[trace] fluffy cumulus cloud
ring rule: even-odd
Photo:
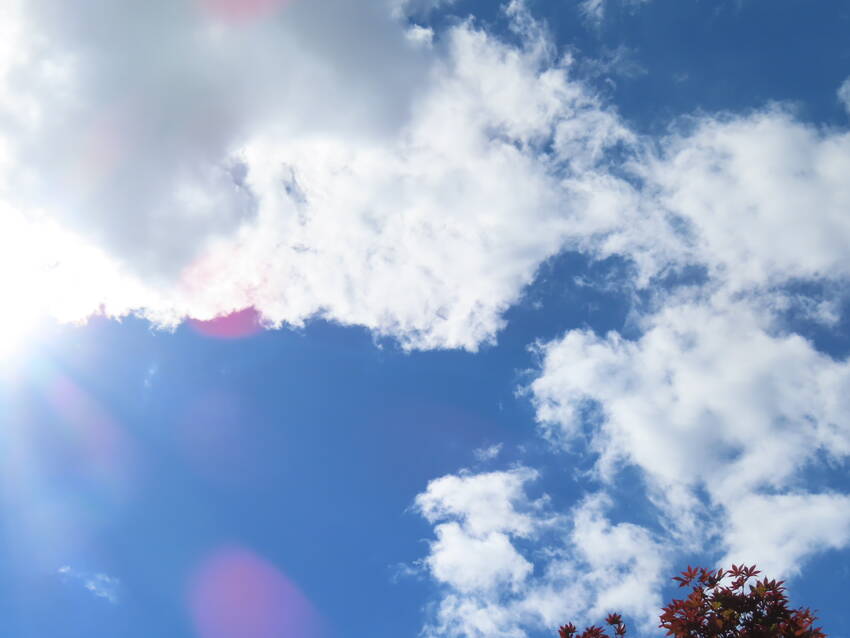
[[[206,0],[64,4],[39,0],[4,3],[4,47],[0,61],[0,200],[4,209],[3,236],[13,248],[3,279],[4,297],[21,303],[20,280],[41,310],[67,320],[101,312],[115,316],[136,312],[168,326],[187,316],[207,318],[254,305],[270,324],[300,324],[314,315],[366,327],[414,347],[474,347],[494,336],[502,324],[501,312],[517,299],[541,262],[564,247],[611,230],[611,218],[586,213],[604,205],[593,193],[609,179],[599,167],[608,149],[630,137],[626,129],[570,73],[519,1],[505,8],[524,46],[509,45],[466,21],[438,34],[410,25],[388,2],[269,0],[246,3]],[[72,301],[62,294],[68,280],[81,282]],[[45,238],[34,251],[21,249],[34,236]],[[608,199],[626,197],[614,188]]]
[[[850,241],[850,185],[845,177],[850,171],[850,134],[845,130],[823,130],[800,122],[778,106],[745,117],[705,118],[694,120],[688,132],[664,140],[662,154],[634,168],[647,181],[645,196],[649,204],[667,211],[672,219],[681,222],[691,259],[710,267],[712,276],[737,290],[780,284],[792,279],[845,278],[850,274],[850,257],[845,249]]]
[[[803,486],[807,470],[821,466],[843,467],[850,451],[847,396],[850,391],[850,362],[830,358],[789,327],[782,314],[791,307],[828,327],[839,319],[835,297],[802,298],[788,292],[792,283],[832,283],[824,289],[842,295],[848,276],[850,190],[844,177],[850,170],[850,133],[820,129],[799,122],[781,108],[773,107],[745,117],[705,117],[691,122],[686,132],[666,139],[633,170],[642,177],[642,205],[665,211],[679,228],[680,246],[655,265],[693,264],[705,268],[705,281],[675,292],[659,294],[648,315],[636,318],[639,338],[629,340],[617,333],[599,335],[587,330],[574,330],[541,348],[541,372],[529,388],[545,433],[559,445],[574,445],[589,433],[589,449],[599,457],[595,468],[601,478],[614,481],[623,463],[641,468],[649,491],[673,536],[717,540],[728,561],[748,557],[776,573],[795,574],[802,560],[822,548],[846,546],[850,540],[850,495],[830,492],[808,493]],[[707,526],[706,513],[720,511],[721,523]],[[812,525],[798,525],[794,512],[811,520]],[[752,532],[753,520],[762,520],[759,529],[770,538]]]
[[[435,528],[437,536],[426,562],[435,578],[463,592],[486,591],[499,587],[517,588],[526,578],[533,567],[512,545],[511,537],[528,537],[539,523],[533,513],[517,511],[517,505],[523,501],[523,484],[534,477],[533,471],[519,470],[468,476],[447,476],[430,483],[427,490],[416,499],[416,506],[429,521],[438,523]]]
[[[640,337],[630,340],[615,332],[600,336],[589,330],[575,330],[539,348],[542,369],[528,389],[544,434],[556,449],[578,448],[597,459],[588,489],[617,485],[624,467],[637,468],[657,523],[651,529],[626,520],[612,521],[613,497],[593,492],[559,516],[545,498],[531,499],[527,493],[537,473],[526,469],[442,477],[432,482],[416,502],[420,511],[434,526],[435,537],[422,564],[442,589],[429,631],[434,635],[523,637],[567,619],[595,623],[610,610],[620,610],[648,630],[660,607],[662,583],[685,554],[699,553],[719,563],[754,562],[774,577],[794,576],[815,553],[850,545],[850,495],[828,488],[807,486],[808,470],[845,467],[850,453],[850,362],[830,358],[778,320],[776,296],[728,294],[727,288],[695,286],[664,298],[657,310],[639,320]]]
[[[780,575],[796,573],[801,560],[820,548],[845,546],[850,540],[850,495],[806,492],[802,481],[805,470],[823,464],[842,465],[850,453],[850,426],[847,399],[850,394],[850,363],[824,356],[799,335],[778,330],[772,313],[749,302],[715,297],[708,300],[679,299],[645,320],[644,333],[632,342],[613,332],[603,337],[588,331],[570,331],[564,338],[544,346],[541,375],[530,385],[538,416],[547,433],[562,445],[570,445],[590,427],[591,450],[598,455],[597,468],[602,477],[613,481],[624,463],[639,467],[671,529],[691,533],[709,522],[701,520],[701,506],[721,508],[721,522],[703,529],[716,535],[729,561],[744,558]],[[800,516],[812,523],[799,525]],[[695,496],[705,493],[707,503]]]
[[[794,490],[779,494],[750,494],[738,501],[727,505],[730,519],[729,530],[726,535],[726,552],[724,559],[726,564],[752,561],[751,556],[761,558],[764,565],[774,573],[798,574],[802,567],[800,559],[828,549],[841,549],[846,547],[850,541],[850,495],[834,493],[811,494]]]
[[[696,551],[720,563],[755,562],[773,576],[794,576],[815,553],[850,545],[850,496],[827,477],[810,484],[812,473],[846,468],[850,451],[850,361],[821,352],[786,320],[789,309],[828,330],[840,324],[842,295],[848,280],[850,190],[844,176],[850,172],[850,135],[843,129],[822,129],[801,122],[783,107],[771,106],[747,115],[699,116],[679,123],[679,131],[648,146],[634,140],[635,156],[624,165],[633,180],[596,182],[587,203],[620,192],[595,218],[610,214],[610,231],[598,235],[588,249],[598,255],[620,254],[634,261],[637,287],[651,286],[652,296],[632,315],[628,333],[598,334],[589,329],[570,330],[561,338],[537,346],[541,369],[528,389],[543,433],[556,449],[580,449],[596,458],[591,484],[617,484],[625,467],[636,468],[657,517],[659,536],[627,523],[612,524],[594,499],[583,501],[566,518],[574,528],[554,543],[540,531],[512,545],[533,567],[514,576],[507,594],[473,592],[445,579],[435,627],[461,635],[527,635],[529,628],[568,617],[597,619],[604,610],[619,607],[638,616],[658,599],[659,579],[632,581],[623,574],[599,587],[591,577],[576,582],[576,560],[593,572],[611,556],[610,542],[623,535],[654,567]],[[676,287],[663,283],[667,273],[690,267],[702,274]],[[584,592],[562,589],[553,575],[563,568]],[[437,539],[425,564],[439,581],[433,559],[445,539],[436,528]],[[794,292],[801,283],[822,292],[806,296]],[[608,595],[628,595],[640,603],[608,600]],[[547,547],[544,559],[528,547]],[[565,561],[553,558],[560,550],[571,556]],[[560,617],[546,616],[556,606]]]
[[[546,497],[531,498],[529,488],[538,475],[526,468],[478,474],[448,475],[432,481],[416,501],[417,508],[434,526],[435,538],[422,565],[441,586],[443,592],[426,636],[513,637],[525,636],[527,631],[550,628],[570,617],[589,618],[614,608],[623,609],[648,626],[659,601],[657,591],[666,561],[664,552],[649,531],[629,522],[612,523],[606,515],[611,500],[602,493],[587,497],[566,516],[554,514]],[[545,538],[545,551],[539,548]]]

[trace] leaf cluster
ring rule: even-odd
[[[816,617],[809,608],[789,609],[783,581],[756,578],[761,572],[754,566],[733,565],[728,571],[689,567],[674,579],[682,587],[691,587],[691,592],[686,598],[673,600],[662,609],[659,627],[667,631],[666,635],[675,638],[827,638],[820,627],[813,627]],[[603,627],[591,626],[579,635],[573,623],[559,627],[559,638],[610,638]],[[610,614],[606,620],[617,638],[623,638],[627,630],[619,614]]]
[[[577,628],[571,623],[559,627],[559,638],[609,638],[604,628],[593,625],[585,629],[582,633],[577,635]],[[622,638],[626,632],[626,627],[622,620],[620,614],[612,613],[606,617],[606,623],[613,628],[614,633],[617,638]]]

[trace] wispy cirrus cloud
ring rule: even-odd
[[[839,88],[837,94],[839,99],[844,106],[850,116],[850,78],[849,78],[843,82]]]
[[[580,14],[591,24],[598,27],[602,24],[605,18],[606,12],[611,0],[582,0],[578,3]],[[620,0],[622,5],[629,6],[638,6],[651,0]]]
[[[97,598],[101,598],[113,604],[117,603],[119,599],[120,580],[116,578],[100,572],[86,572],[78,570],[66,565],[57,569],[57,572],[65,582],[73,582],[84,588]]]
[[[484,462],[496,459],[501,454],[503,447],[503,443],[499,443],[475,449],[473,452],[475,459],[480,462]]]

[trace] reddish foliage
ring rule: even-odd
[[[754,565],[750,567],[733,565],[729,570],[712,570],[690,567],[674,579],[682,587],[692,586],[692,592],[684,599],[675,599],[662,609],[659,627],[667,630],[667,635],[676,638],[826,638],[820,627],[813,628],[815,617],[809,608],[789,609],[783,581],[764,579],[748,586],[748,581],[761,573]],[[559,638],[610,638],[603,628],[592,625],[579,634],[572,623],[559,627]],[[605,622],[612,627],[615,635],[620,638],[627,632],[619,614],[611,613]]]

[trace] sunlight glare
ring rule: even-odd
[[[0,362],[12,357],[23,350],[25,344],[32,340],[38,330],[39,319],[36,315],[28,313],[23,309],[15,307],[6,307],[0,314]]]
[[[33,228],[23,220],[22,216],[6,216],[4,211],[0,211],[5,216],[0,226],[0,298],[3,304],[0,313],[0,364],[12,358],[24,350],[26,345],[36,337],[45,318],[39,299],[40,285],[39,261],[43,246]]]
[[[0,297],[4,306],[0,316],[0,362],[25,351],[34,339],[41,339],[54,323],[84,323],[94,315],[119,316],[128,312],[128,300],[146,296],[146,290],[137,279],[127,276],[119,264],[81,237],[35,213],[24,214],[0,205]]]

